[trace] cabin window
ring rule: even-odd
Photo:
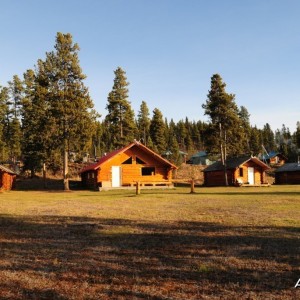
[[[133,160],[131,156],[130,158],[126,160],[121,164],[132,164],[132,160]]]
[[[242,177],[243,177],[243,168],[239,168],[239,176]]]
[[[155,168],[153,167],[144,167],[140,170],[142,170],[142,176],[148,176],[155,175]]]
[[[144,161],[137,157],[136,158],[136,163],[139,164],[146,164]]]

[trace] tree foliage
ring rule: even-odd
[[[129,84],[127,81],[126,72],[122,68],[118,67],[113,74],[115,74],[114,83],[111,91],[108,96],[108,102],[106,108],[109,111],[106,117],[107,125],[109,126],[112,138],[111,143],[111,148],[116,148],[127,144],[132,141],[136,136],[136,128],[134,118],[134,113],[131,107],[131,105],[128,99],[128,91],[127,87]]]
[[[235,95],[226,92],[226,85],[219,74],[215,74],[211,77],[210,88],[206,101],[202,106],[205,114],[209,117],[209,122],[190,120],[186,116],[175,123],[173,119],[169,122],[158,108],[153,109],[151,116],[147,103],[142,101],[136,117],[129,100],[128,82],[125,71],[119,67],[114,71],[114,83],[107,99],[107,114],[100,122],[85,83],[85,76],[81,69],[78,56],[79,50],[78,44],[74,43],[71,34],[57,33],[54,50],[46,53],[45,60],[39,59],[34,68],[25,71],[22,81],[16,74],[6,87],[0,87],[0,161],[9,163],[22,160],[25,170],[30,170],[33,176],[45,164],[54,171],[60,170],[64,164],[64,175],[65,189],[68,189],[68,154],[75,153],[81,158],[87,154],[97,159],[105,153],[130,143],[137,139],[174,163],[179,164],[183,161],[183,153],[193,154],[204,149],[215,159],[221,158],[225,166],[226,157],[244,154],[262,155],[264,150],[281,152],[294,162],[298,157],[300,146],[300,126],[298,121],[296,133],[292,133],[285,125],[273,132],[268,122],[260,129],[251,125],[249,112],[245,106],[238,107],[235,101]]]

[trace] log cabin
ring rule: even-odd
[[[11,190],[13,187],[15,183],[16,177],[16,173],[6,167],[2,165],[0,165],[0,190]]]
[[[141,186],[172,186],[172,173],[177,167],[141,143],[136,141],[129,145],[114,151],[104,156],[96,163],[88,166],[81,170],[81,178],[83,187],[86,188],[100,190],[107,188],[116,188],[124,186],[135,186],[138,181]]]
[[[267,165],[257,158],[248,156],[246,157],[242,157],[230,158],[226,160],[226,170],[227,175],[228,185],[233,186],[249,185],[250,186],[266,184],[265,175],[265,170],[270,169]],[[213,164],[207,167],[204,171],[204,186],[225,186],[224,166],[221,161],[218,161]]]
[[[276,152],[271,152],[262,156],[261,160],[265,162],[269,165],[274,166],[279,166],[283,165],[287,161],[287,157],[280,153]]]
[[[296,163],[287,163],[282,166],[275,171],[275,184],[300,184],[300,162]]]

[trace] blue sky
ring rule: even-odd
[[[207,120],[202,107],[210,87],[210,79],[213,74],[219,73],[227,85],[227,92],[235,94],[237,106],[244,106],[249,110],[251,124],[260,127],[269,122],[273,131],[285,124],[293,132],[296,128],[296,122],[300,120],[299,104],[300,66],[300,0],[214,0],[126,0],[54,0],[50,1],[36,0],[0,0],[0,85],[4,86],[16,74],[20,76],[29,68],[33,68],[38,59],[45,59],[45,52],[54,50],[56,32],[71,33],[74,41],[81,47],[79,55],[81,67],[87,76],[86,82],[97,110],[102,116],[106,115],[107,96],[113,85],[114,71],[118,66],[122,67],[126,72],[129,83],[129,99],[136,114],[142,101],[146,101],[151,112],[158,107],[169,121],[172,117],[176,121],[187,117],[191,120]]]

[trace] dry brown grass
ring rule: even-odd
[[[300,299],[300,289],[293,288],[300,276],[300,236],[300,186],[286,187],[254,188],[198,188],[196,194],[189,194],[189,189],[163,190],[159,191],[143,190],[141,196],[135,196],[133,191],[87,192],[24,192],[18,191],[0,194],[0,299]]]

